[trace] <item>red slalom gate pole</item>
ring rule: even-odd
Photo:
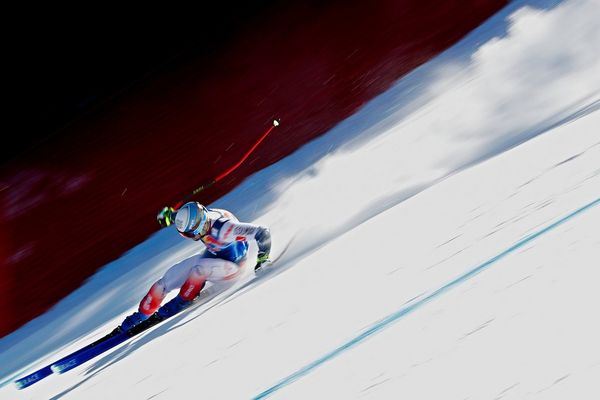
[[[254,151],[275,128],[280,125],[280,119],[275,119],[272,124],[243,156],[238,162],[216,177],[210,181],[201,185],[193,190],[190,194],[186,196],[173,207],[165,207],[158,213],[157,218],[158,223],[163,227],[169,226],[173,222],[171,214],[184,204],[195,195],[217,183],[222,180],[238,168]]]

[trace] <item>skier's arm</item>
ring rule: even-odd
[[[269,229],[265,227],[248,223],[242,223],[228,220],[221,224],[215,224],[214,228],[218,228],[218,232],[211,232],[219,240],[223,242],[229,242],[245,240],[256,240],[258,247],[258,252],[259,258],[263,257],[266,261],[271,249],[271,235]]]

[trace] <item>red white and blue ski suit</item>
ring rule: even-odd
[[[196,297],[207,281],[212,282],[226,281],[233,279],[239,275],[248,255],[249,241],[255,240],[258,247],[258,254],[269,254],[271,246],[271,235],[267,228],[253,224],[240,222],[231,212],[220,209],[208,209],[208,217],[211,224],[207,234],[200,239],[206,247],[203,252],[182,261],[168,269],[164,275],[152,286],[147,294],[140,303],[139,310],[144,315],[149,316],[157,310],[168,293],[176,288],[180,288],[179,295],[183,300],[189,301]]]

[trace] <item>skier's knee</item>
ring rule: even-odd
[[[150,315],[154,313],[158,308],[164,299],[166,295],[166,287],[162,279],[153,284],[153,285],[145,296],[140,303],[139,308],[140,312],[146,315]]]
[[[193,299],[197,296],[204,286],[206,282],[206,275],[201,268],[197,266],[191,269],[188,277],[180,289],[179,296],[183,299],[188,301]]]

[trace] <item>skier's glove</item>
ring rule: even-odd
[[[157,215],[157,222],[159,223],[161,227],[167,227],[171,225],[174,221],[175,214],[176,214],[175,210],[171,207],[164,207]]]
[[[257,259],[257,263],[255,267],[255,271],[259,270],[263,265],[265,263],[269,261],[269,254],[265,253],[259,253]]]

